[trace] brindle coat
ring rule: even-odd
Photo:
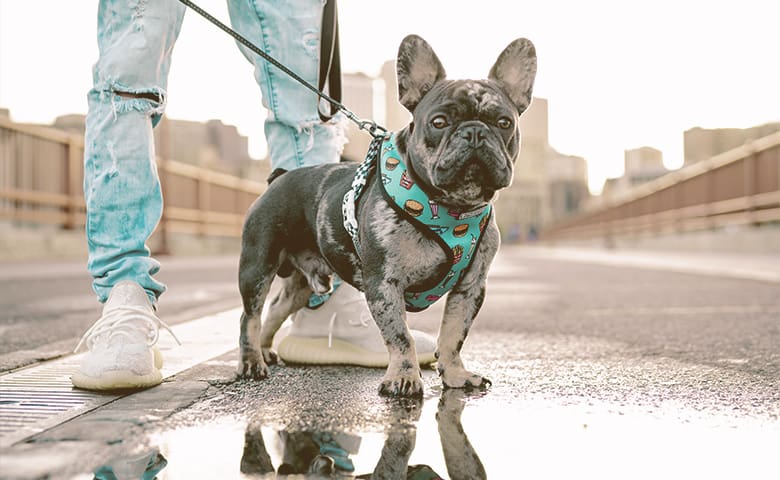
[[[375,174],[371,177],[356,208],[360,242],[359,253],[342,225],[342,198],[350,186],[358,165],[341,163],[302,168],[279,176],[251,208],[245,222],[239,274],[239,284],[244,306],[241,324],[239,375],[259,379],[268,376],[267,365],[278,360],[271,347],[275,332],[288,316],[304,306],[312,293],[329,293],[333,273],[365,293],[369,308],[383,336],[389,352],[389,365],[380,386],[380,394],[420,396],[423,388],[414,342],[406,323],[404,292],[446,274],[449,268],[447,257],[439,245],[422,234],[385,201]],[[519,115],[529,106],[537,61],[533,45],[526,39],[515,40],[502,52],[486,80],[446,80],[444,70],[430,46],[420,37],[409,36],[400,44],[398,59],[399,101],[413,113],[413,123],[397,133],[397,147],[415,180],[439,204],[466,211],[493,201],[497,191],[510,185],[520,144]],[[464,368],[459,352],[485,297],[487,271],[499,247],[499,233],[494,217],[485,230],[472,263],[448,295],[437,343],[438,371],[446,388],[485,388],[489,380]],[[266,321],[261,325],[260,316],[272,281],[277,274],[285,280],[280,294],[273,300]]]

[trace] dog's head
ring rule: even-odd
[[[520,149],[519,117],[530,105],[536,69],[536,57],[534,45],[527,39],[514,40],[498,57],[487,78],[483,80],[446,80],[443,66],[427,42],[418,36],[412,35],[404,39],[399,49],[397,61],[397,72],[400,102],[413,114],[413,122],[399,134],[399,149],[406,158],[411,170],[431,197],[443,204],[455,207],[474,207],[491,201],[497,191],[510,185],[513,177],[513,166]]]

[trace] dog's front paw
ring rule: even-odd
[[[269,372],[268,366],[264,360],[264,354],[260,353],[255,350],[241,352],[241,357],[239,365],[238,374],[239,378],[259,380],[265,379],[268,376]]]
[[[475,374],[460,367],[456,367],[444,368],[439,366],[439,373],[442,379],[443,384],[445,388],[455,388],[464,389],[468,391],[476,389],[482,390],[486,390],[493,384],[490,380],[480,375]]]
[[[402,372],[396,372],[392,374],[388,373],[383,378],[379,388],[380,395],[399,397],[422,397],[423,393],[423,386],[420,369],[413,370]]]

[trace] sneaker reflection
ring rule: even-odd
[[[357,474],[350,456],[358,453],[360,442],[359,436],[342,432],[279,432],[282,445],[282,461],[276,470],[266,449],[262,431],[262,421],[250,422],[245,432],[245,440],[240,469],[242,473],[266,475],[276,473],[278,478],[284,478],[288,475],[304,475],[309,478],[438,480],[443,478],[427,465],[409,465],[409,459],[415,447],[417,431],[416,424],[420,417],[422,399],[392,399],[390,419],[382,451],[373,472]],[[463,429],[461,419],[466,393],[459,390],[445,390],[440,398],[436,415],[440,440],[449,477],[453,480],[478,480],[487,478],[484,467]]]
[[[167,466],[167,461],[157,448],[150,451],[146,452],[137,455],[115,459],[107,464],[100,467],[94,472],[93,480],[153,480],[157,478],[157,474]]]

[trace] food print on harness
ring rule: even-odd
[[[359,250],[357,221],[355,214],[357,202],[370,175],[375,172],[382,187],[383,195],[390,205],[423,234],[435,241],[442,248],[452,267],[443,277],[427,283],[422,291],[405,291],[406,310],[411,312],[422,311],[442,297],[456,284],[462,272],[469,267],[492,212],[490,204],[464,212],[441,205],[430,199],[423,189],[413,181],[397,149],[394,134],[389,134],[383,138],[374,139],[370,147],[366,159],[357,170],[351,188],[344,196],[343,204],[344,226]]]

